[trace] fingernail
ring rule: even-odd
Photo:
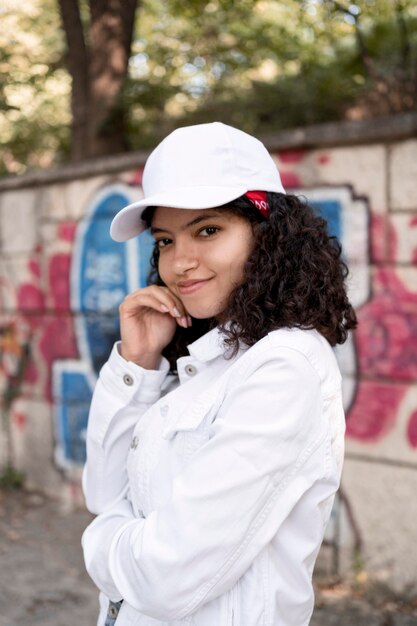
[[[191,326],[192,324],[192,320],[191,316],[187,316],[188,325]]]
[[[160,310],[163,312],[169,312],[169,308],[166,305],[162,304],[160,306]]]
[[[181,317],[181,313],[180,312],[177,308],[178,307],[174,307],[172,310],[172,311],[176,317]]]
[[[181,327],[186,328],[187,328],[187,325],[184,317],[181,317],[177,319],[177,322]]]

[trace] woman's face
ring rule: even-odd
[[[194,210],[165,207],[157,207],[152,218],[151,231],[159,248],[159,273],[164,283],[183,303],[188,314],[197,319],[203,319],[216,316],[224,310],[231,292],[243,280],[243,267],[251,252],[253,244],[253,232],[249,221],[224,210],[210,209]]]

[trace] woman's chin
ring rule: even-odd
[[[215,306],[211,303],[210,305],[206,306],[198,305],[192,306],[188,303],[184,303],[187,312],[192,318],[200,320],[213,318],[217,316],[221,313],[222,307],[220,306]]]

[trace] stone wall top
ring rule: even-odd
[[[407,138],[417,136],[417,113],[405,113],[368,120],[334,122],[293,129],[261,137],[262,141],[271,152],[289,149],[299,149],[342,146],[376,143],[388,143]],[[142,166],[150,151],[138,151],[130,153],[95,159],[67,165],[53,169],[32,171],[24,175],[8,176],[0,179],[0,191],[45,185],[53,183],[78,179],[130,170]]]

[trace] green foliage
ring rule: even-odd
[[[308,124],[335,120],[363,118],[417,109],[417,0],[339,0],[189,0],[142,0],[138,13],[128,79],[119,100],[128,120],[128,143],[131,149],[149,148],[175,126],[220,119],[253,132],[265,133]],[[43,166],[65,159],[68,152],[70,80],[65,69],[65,47],[55,0],[29,0],[18,10],[12,0],[4,0],[0,13],[0,141],[5,147],[5,155],[0,164],[0,173],[23,171],[26,167]],[[89,1],[80,1],[84,23],[89,23]]]
[[[11,466],[7,466],[0,475],[0,488],[9,489],[21,489],[24,485],[25,477],[23,473],[17,470]]]
[[[58,160],[67,152],[70,119],[69,112],[70,81],[65,68],[63,38],[56,6],[54,0],[33,0],[17,6],[13,0],[3,0],[0,9],[0,143],[2,147],[0,163],[0,174],[22,172],[28,167],[45,167]]]
[[[132,59],[130,87],[130,141],[133,148],[149,147],[175,126],[219,119],[255,133],[264,133],[321,122],[369,117],[392,112],[416,109],[417,93],[410,94],[410,85],[416,84],[417,11],[415,2],[401,2],[409,53],[404,63],[404,34],[401,30],[397,4],[391,0],[347,2],[334,2],[330,0],[287,0],[283,3],[272,0],[247,0],[238,3],[225,0],[196,0],[184,6],[177,0],[147,0],[138,19],[137,38]],[[138,81],[149,86],[146,97],[136,99],[132,87]],[[141,75],[135,79],[135,71]]]

